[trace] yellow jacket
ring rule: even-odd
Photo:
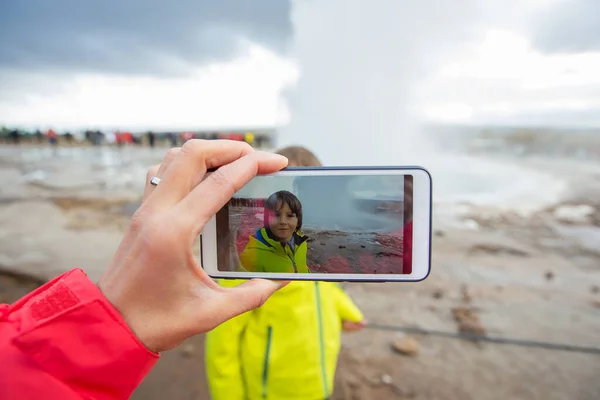
[[[209,387],[213,400],[253,400],[257,399],[308,400],[326,399],[332,394],[335,371],[341,343],[341,331],[342,321],[360,322],[364,316],[338,284],[330,282],[302,282],[294,281],[271,296],[263,306],[224,323],[206,335],[206,368]],[[236,286],[242,280],[224,280],[219,283],[223,286]]]
[[[303,273],[310,272],[307,265],[307,237],[299,232],[294,233],[293,237],[295,245],[293,251],[288,244],[283,244],[271,238],[266,228],[260,228],[254,235],[250,236],[249,241],[240,256],[240,263],[245,270],[255,272]]]

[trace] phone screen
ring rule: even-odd
[[[216,215],[217,255],[219,271],[228,271],[276,273],[392,274],[412,274],[413,214],[413,176],[405,174],[370,175],[300,176],[258,176],[241,189]]]

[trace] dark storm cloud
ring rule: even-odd
[[[600,0],[564,0],[551,7],[542,18],[533,39],[534,46],[545,52],[562,52],[571,53],[591,51],[600,51]]]
[[[226,60],[240,51],[238,38],[243,37],[279,52],[283,51],[291,34],[288,0],[120,0],[0,0],[0,69],[79,71],[168,75],[181,73],[188,62],[197,63]]]

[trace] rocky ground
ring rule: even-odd
[[[333,273],[402,273],[402,264],[403,246],[402,237],[397,234],[387,233],[383,234],[371,232],[352,233],[333,230],[319,230],[306,227],[302,229],[302,233],[308,236],[308,249],[307,262],[312,272]],[[248,242],[248,237],[253,234],[263,226],[262,209],[250,207],[234,206],[229,208],[229,225],[234,237],[238,237],[236,245],[237,251],[241,253]],[[234,271],[236,266],[230,266]]]
[[[425,282],[401,284],[346,284],[346,289],[369,319],[370,327],[361,332],[344,335],[334,396],[336,400],[359,399],[600,399],[600,354],[569,352],[395,331],[396,327],[530,340],[600,348],[600,206],[597,202],[599,175],[590,174],[576,183],[587,190],[575,192],[561,203],[527,215],[502,210],[464,205],[452,224],[436,220],[432,272]],[[23,175],[37,173],[31,162],[3,157],[0,163],[0,175],[5,183],[0,190],[0,301],[10,302],[56,274],[80,266],[95,280],[110,260],[139,198],[139,186],[125,182],[108,190],[71,183],[86,182],[84,174],[75,176],[69,185],[54,181],[22,180]],[[133,399],[208,399],[203,364],[203,338],[201,334],[176,349],[165,353],[156,367],[134,394]],[[144,180],[143,169],[135,168],[130,181]],[[60,165],[48,161],[56,171]],[[155,155],[148,155],[148,161],[156,159]]]
[[[512,225],[477,230],[439,232],[435,240],[434,269],[429,279],[417,285],[404,285],[400,294],[396,285],[350,285],[348,289],[374,323],[401,326],[410,326],[446,332],[464,332],[495,337],[524,339],[599,347],[600,342],[596,333],[600,327],[599,289],[600,267],[598,254],[541,228],[519,228]],[[600,386],[593,377],[600,369],[600,355],[576,353],[421,335],[408,336],[388,331],[370,330],[365,334],[346,336],[340,371],[349,398],[490,399],[594,399],[600,395]],[[390,347],[395,343],[404,354],[419,351],[416,355],[401,355]]]

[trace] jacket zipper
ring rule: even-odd
[[[270,351],[272,339],[272,326],[269,325],[267,328],[267,341],[265,350],[265,354],[263,366],[262,389],[262,397],[267,399],[267,391],[269,360]]]
[[[297,266],[294,259],[288,254],[288,259],[289,257],[293,265],[294,273],[298,273]]]
[[[293,257],[286,251],[287,245],[282,245],[284,249],[285,254],[286,254],[292,263],[294,271],[294,273],[298,273],[297,266],[295,261]]]
[[[327,375],[325,367],[325,352],[324,337],[322,315],[321,303],[320,294],[320,289],[317,281],[315,284],[316,300],[318,323],[319,336],[320,350],[320,361],[322,380],[324,394],[325,398],[329,398],[329,393],[327,381]]]

